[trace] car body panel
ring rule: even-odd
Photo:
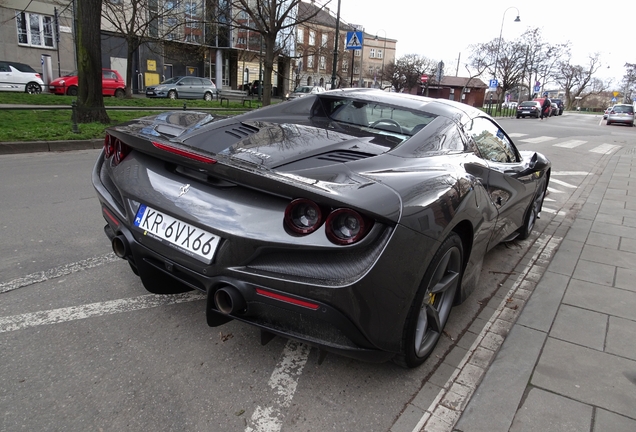
[[[517,110],[516,117],[519,118],[532,117],[539,118],[541,111],[541,103],[537,101],[526,101],[521,103],[517,106]]]
[[[632,126],[634,125],[634,108],[632,105],[624,104],[618,104],[613,106],[607,116],[607,123],[608,125],[617,123]]]
[[[9,91],[35,93],[40,93],[44,84],[39,73],[29,66],[25,64],[11,61],[0,61],[0,91]]]
[[[171,92],[177,99],[205,99],[208,94],[210,99],[219,93],[216,86],[212,81],[207,78],[188,76],[178,76],[166,80],[155,86],[150,86],[146,88],[146,97],[153,98],[167,98],[171,97]]]
[[[319,86],[298,86],[293,92],[286,94],[286,99],[289,100],[305,96],[309,94],[317,94],[326,91],[323,87]]]
[[[106,69],[102,69],[102,96],[116,96],[123,97],[125,94],[126,86],[123,78],[116,70]],[[77,95],[78,79],[77,70],[67,75],[58,78],[52,81],[49,85],[49,92],[59,95]]]
[[[509,137],[489,116],[467,105],[417,96],[358,89],[329,91],[227,118],[202,113],[175,111],[108,128],[110,138],[125,143],[131,152],[119,163],[102,151],[91,176],[107,222],[105,232],[111,240],[125,241],[130,247],[122,254],[141,275],[156,274],[208,293],[209,298],[230,285],[246,302],[245,310],[224,316],[209,299],[207,321],[215,326],[230,318],[244,321],[272,333],[294,338],[349,356],[379,361],[391,358],[402,349],[404,326],[429,263],[442,243],[453,232],[461,234],[466,251],[462,284],[455,299],[462,302],[476,286],[485,253],[499,242],[512,238],[522,224],[536,190],[547,187],[549,161],[535,172],[537,153],[517,151]],[[157,237],[133,223],[142,204],[222,238],[210,263],[198,260],[176,245]],[[343,208],[362,214],[367,234],[358,241],[343,245],[333,243],[329,219],[307,234],[293,233],[285,221],[289,204],[298,199],[313,201],[330,217]],[[259,294],[259,289],[294,300],[286,303]],[[294,301],[315,305],[315,309],[297,305]],[[385,120],[399,119],[397,127]],[[496,146],[506,146],[503,156]]]

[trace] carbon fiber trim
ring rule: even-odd
[[[337,283],[345,283],[361,277],[373,264],[377,260],[389,239],[392,232],[391,228],[386,228],[372,245],[363,249],[346,249],[338,252],[330,251],[319,252],[313,251],[271,251],[267,253],[263,253],[246,266],[247,269],[269,272],[286,276],[291,276],[308,279],[314,281]]]

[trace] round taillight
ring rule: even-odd
[[[373,222],[364,217],[354,210],[341,208],[334,211],[327,217],[326,226],[326,231],[328,239],[332,242],[339,245],[345,245],[354,243],[362,239],[368,232]]]
[[[107,134],[105,137],[104,141],[104,145],[105,157],[109,158],[113,155],[115,150],[113,140],[114,142],[114,138]]]
[[[323,221],[323,214],[320,208],[317,204],[310,200],[301,198],[293,200],[287,207],[285,211],[285,220],[286,226],[294,232],[300,234],[308,234],[313,232],[320,227]]]
[[[115,164],[119,164],[129,153],[130,152],[130,148],[119,139],[115,138],[114,149],[114,162]]]

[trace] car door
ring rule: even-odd
[[[5,90],[12,90],[11,77],[10,79],[11,74],[11,70],[8,64],[4,62],[0,62],[0,89]]]
[[[186,77],[181,80],[178,89],[180,99],[181,98],[193,99],[195,97],[196,85],[195,78],[190,77]]]
[[[115,73],[111,71],[107,70],[102,70],[102,87],[103,87],[102,91],[103,95],[108,96],[113,96],[117,87],[117,78]]]
[[[536,190],[536,179],[531,175],[522,175],[526,165],[509,137],[495,122],[488,118],[478,117],[464,125],[465,131],[474,142],[480,157],[486,162],[488,169],[488,174],[482,173],[481,179],[484,184],[492,202],[497,209],[498,215],[491,241],[491,245],[495,245],[513,235],[522,224],[529,203]]]

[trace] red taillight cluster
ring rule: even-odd
[[[113,165],[117,165],[130,153],[131,149],[128,145],[125,144],[119,139],[107,134],[104,140],[104,148],[105,158],[107,159],[113,156]]]
[[[339,245],[347,245],[355,243],[365,237],[373,225],[373,221],[352,209],[345,208],[341,208],[330,210],[326,210],[311,200],[300,198],[294,200],[286,207],[284,220],[285,226],[294,233],[302,235],[306,235],[316,231],[324,222],[327,238],[333,243]]]

